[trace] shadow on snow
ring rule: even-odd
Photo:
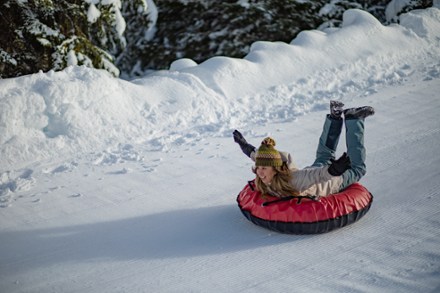
[[[307,239],[314,236],[298,236],[277,234],[254,225],[246,220],[235,205],[219,206],[171,211],[127,219],[74,226],[24,231],[0,232],[1,243],[0,249],[2,253],[1,262],[9,267],[8,272],[26,270],[55,265],[65,262],[84,262],[114,259],[119,260],[175,258],[227,253],[258,248]]]

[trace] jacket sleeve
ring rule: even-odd
[[[254,152],[251,152],[250,157],[253,162],[257,161],[256,160],[256,151],[252,151]]]
[[[311,167],[299,170],[293,171],[293,177],[291,183],[294,188],[301,192],[308,189],[313,185],[325,182],[330,180],[334,177],[328,173],[328,165],[323,167]]]

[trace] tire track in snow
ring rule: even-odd
[[[435,227],[438,223],[438,212],[433,214],[434,218],[429,221],[429,225],[419,220],[401,229],[397,228],[391,232],[383,233],[366,241],[359,246],[355,244],[352,249],[348,249],[332,257],[307,268],[300,273],[300,278],[319,271],[321,273],[313,275],[318,288],[322,288],[324,283],[329,292],[341,290],[341,286],[349,288],[351,292],[390,292],[383,288],[392,288],[392,292],[426,292],[434,287],[433,275],[439,268],[440,255],[436,247],[439,233]],[[374,267],[378,269],[365,275],[357,269],[361,267]],[[328,263],[340,263],[341,258],[356,260],[341,266],[332,266]],[[384,238],[394,244],[383,249]],[[422,232],[426,237],[420,238]],[[431,260],[426,263],[426,259]],[[429,253],[430,257],[426,258]]]

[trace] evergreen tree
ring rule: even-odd
[[[0,25],[2,29],[0,36],[0,77],[13,77],[40,71],[60,70],[71,64],[84,65],[97,68],[106,69],[116,76],[119,74],[119,70],[113,65],[113,55],[121,51],[126,44],[122,34],[125,28],[125,22],[121,15],[118,1],[102,4],[98,1],[70,0],[30,0],[26,1],[14,0],[5,0],[0,7]],[[98,2],[95,6],[94,2]]]
[[[289,43],[300,31],[341,25],[344,11],[352,8],[365,9],[385,24],[385,8],[389,0],[366,0],[362,1],[330,0],[302,1],[296,0],[155,0],[113,0],[3,0],[0,5],[0,78],[18,76],[42,71],[59,70],[74,64],[104,69],[118,77],[120,69],[122,76],[128,78],[141,75],[150,70],[167,69],[174,60],[181,58],[190,58],[199,63],[214,56],[225,56],[241,58],[247,54],[252,43],[256,41],[281,41]],[[411,0],[399,13],[407,12],[412,9],[431,7],[433,0]]]
[[[131,1],[124,1],[122,4],[122,13],[127,25],[124,34],[127,44],[123,51],[121,51],[116,60],[116,64],[121,71],[122,76],[125,77],[136,76],[136,72],[139,76],[141,73],[137,72],[139,60],[139,57],[142,51],[147,50],[150,41],[154,34],[153,21],[147,8],[153,11],[154,9],[151,4],[147,6],[147,2],[144,0],[133,0]]]
[[[371,1],[322,0],[310,1],[280,0],[254,0],[242,1],[238,0],[212,1],[156,0],[158,15],[154,37],[147,39],[138,32],[138,39],[136,45],[136,54],[131,54],[130,58],[121,59],[118,65],[128,76],[141,75],[147,70],[167,69],[174,60],[181,58],[189,58],[199,63],[213,56],[225,56],[241,58],[248,54],[251,43],[261,40],[290,42],[300,31],[322,27],[339,26],[342,22],[343,12],[348,9],[355,8],[367,10],[382,21],[386,20],[384,14],[387,0]],[[151,27],[138,25],[138,28],[151,31]]]

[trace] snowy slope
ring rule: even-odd
[[[302,32],[291,44],[258,42],[244,59],[217,57],[198,65],[186,60],[175,63],[170,71],[162,71],[131,82],[115,79],[104,72],[81,67],[72,67],[60,72],[41,73],[0,82],[0,292],[212,292],[222,292],[440,292],[440,191],[440,155],[438,145],[440,141],[440,9],[432,8],[401,15],[401,25],[383,26],[369,14],[358,10],[346,11],[342,29]],[[327,234],[306,236],[284,235],[267,231],[248,222],[236,207],[235,198],[248,179],[252,179],[251,164],[231,138],[232,129],[239,128],[255,146],[267,135],[274,136],[280,149],[292,152],[297,164],[302,168],[313,161],[315,148],[330,99],[339,99],[349,106],[372,105],[378,112],[366,121],[366,136],[368,173],[361,181],[376,196],[371,210],[360,222]]]

